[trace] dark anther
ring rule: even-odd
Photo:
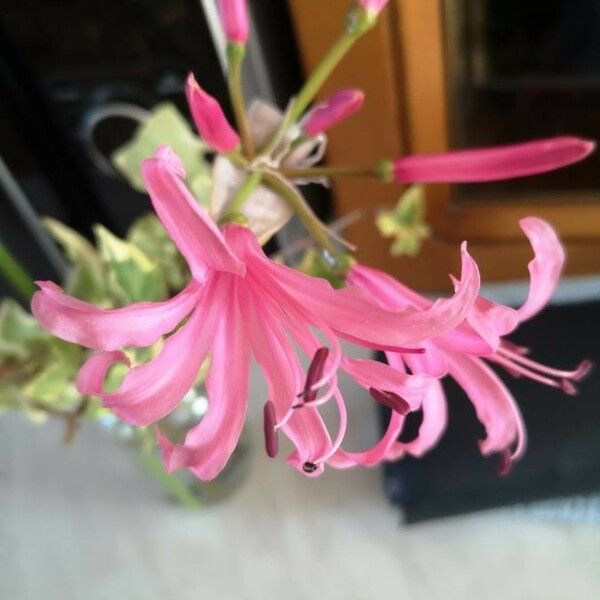
[[[276,423],[276,419],[275,408],[273,402],[267,401],[264,407],[264,431],[265,447],[267,455],[272,459],[277,456],[279,444],[277,431],[275,427]]]
[[[397,394],[393,392],[374,388],[369,389],[370,394],[374,400],[383,405],[402,415],[408,414],[411,410],[410,406],[407,401]]]
[[[317,397],[317,390],[311,390],[312,386],[322,377],[326,361],[329,354],[329,349],[326,347],[321,347],[316,351],[307,371],[306,381],[304,390],[299,394],[303,399],[305,403],[313,402]]]
[[[311,462],[305,462],[303,466],[303,470],[304,472],[309,474],[313,473],[318,469],[317,465]]]

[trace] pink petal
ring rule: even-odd
[[[282,315],[277,315],[277,309],[271,306],[267,296],[255,292],[246,307],[247,320],[254,355],[266,379],[268,388],[268,398],[275,406],[278,422],[286,417],[299,392],[304,388],[305,375],[292,346],[281,325]],[[289,463],[301,472],[305,463],[314,463],[318,457],[326,455],[331,448],[331,440],[320,414],[316,408],[308,406],[295,411],[283,426],[282,430],[297,449],[288,459]],[[322,472],[321,465],[312,475]]]
[[[518,459],[524,452],[526,445],[526,432],[520,411],[513,397],[499,378],[484,362],[479,359],[464,356],[447,354],[447,358],[449,366],[450,374],[465,391],[475,408],[478,418],[485,427],[487,435],[485,440],[480,441],[481,452],[486,455],[495,452],[503,452],[515,445],[512,455],[513,460]]]
[[[227,246],[222,233],[206,212],[198,203],[186,187],[182,179],[186,175],[182,163],[170,148],[160,147],[154,157],[143,162],[142,167],[143,178],[155,209],[169,235],[187,260],[195,279],[203,281],[209,269],[231,272],[240,275],[244,275],[245,269],[243,264]]]
[[[391,346],[406,346],[417,345],[424,340],[438,336],[452,329],[464,320],[477,296],[479,288],[479,270],[463,244],[461,252],[462,260],[462,275],[460,287],[452,298],[438,300],[428,308],[423,310],[407,307],[403,299],[402,291],[397,289],[395,280],[382,273],[378,279],[378,286],[363,289],[356,286],[334,291],[323,286],[318,290],[309,277],[298,273],[283,271],[278,280],[289,290],[290,295],[317,314],[340,336],[363,342]],[[391,298],[398,290],[398,310],[385,310],[374,303],[382,286]],[[281,272],[285,267],[277,267]]]
[[[595,142],[574,137],[564,136],[511,145],[456,151],[437,154],[411,156],[398,159],[394,165],[394,173],[396,181],[405,182],[471,182],[500,180],[528,176],[552,171],[583,160],[595,149]]]
[[[528,266],[530,274],[530,287],[528,297],[526,301],[517,312],[521,321],[527,320],[539,312],[547,303],[553,295],[559,280],[565,260],[564,250],[554,229],[544,220],[534,217],[527,217],[520,221],[521,228],[528,238],[534,251],[535,256]]]
[[[198,372],[214,340],[215,334],[222,316],[222,305],[230,287],[221,283],[217,276],[216,280],[209,281],[198,306],[185,325],[165,341],[158,355],[149,362],[133,368],[116,391],[111,393],[88,392],[84,389],[79,389],[83,393],[93,393],[102,397],[104,406],[111,408],[118,417],[131,424],[141,426],[156,422],[171,412],[193,385],[196,380]]]
[[[39,281],[40,290],[33,295],[31,306],[32,312],[40,324],[54,335],[64,340],[91,348],[110,351],[127,346],[134,347],[142,347],[152,345],[163,335],[173,330],[192,310],[200,297],[202,289],[198,283],[193,281],[181,292],[170,300],[153,303],[139,303],[116,309],[101,309],[66,294],[60,287],[53,283]]]
[[[104,393],[104,381],[109,370],[113,365],[119,362],[130,365],[129,359],[122,351],[113,351],[111,352],[99,352],[92,355],[82,366],[77,376],[76,385],[78,391],[83,394],[100,396]]]
[[[187,466],[200,480],[207,481],[214,479],[223,469],[236,447],[244,425],[247,410],[250,349],[241,309],[247,301],[237,285],[238,289],[232,292],[221,308],[225,313],[221,321],[213,350],[209,375],[206,384],[209,401],[209,409],[198,425],[193,428],[187,435],[183,445],[174,445],[162,436],[158,437],[164,461],[169,472]]]
[[[440,380],[434,379],[425,391],[422,403],[422,420],[417,437],[409,442],[398,441],[390,447],[385,457],[388,460],[396,460],[406,454],[418,457],[422,456],[437,444],[447,426],[447,405],[445,395]],[[401,356],[395,353],[387,353],[388,364],[403,373],[405,361],[413,373],[418,374],[423,373],[430,374],[434,371],[439,370],[442,364],[447,371],[447,363],[443,353],[435,348],[437,360],[432,364],[430,359],[425,358],[435,347],[433,343],[427,343],[425,355],[409,355]]]
[[[222,109],[217,100],[200,87],[191,72],[186,82],[185,90],[190,110],[200,136],[214,149],[218,152],[225,154],[232,152],[240,146],[240,139],[238,135],[228,122]]]
[[[403,371],[373,360],[343,358],[342,367],[356,382],[360,386],[366,389],[373,388],[393,392],[405,400],[410,406],[411,410],[417,410],[420,406],[426,391],[433,381],[430,377],[419,375],[410,375]]]
[[[359,4],[369,11],[377,15],[387,4],[390,0],[358,0]]]

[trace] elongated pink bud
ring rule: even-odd
[[[219,0],[219,10],[222,24],[226,38],[231,43],[246,44],[249,33],[249,20],[246,0]]]
[[[358,0],[358,4],[368,11],[376,15],[380,13],[382,9],[386,6],[389,0]]]
[[[595,150],[595,142],[575,137],[562,136],[518,144],[426,155],[416,155],[398,159],[391,165],[394,180],[400,182],[453,182],[457,183],[480,182],[509,179],[545,173],[564,167],[582,160]],[[385,163],[381,163],[380,172],[384,175]]]
[[[306,135],[313,137],[327,130],[343,120],[347,119],[361,108],[364,102],[364,92],[354,89],[345,89],[339,91],[334,94],[325,102],[316,106],[307,117],[303,128]]]
[[[271,458],[273,458],[277,456],[279,446],[276,426],[276,420],[275,407],[272,401],[267,401],[264,406],[264,411],[263,415],[264,419],[264,431],[265,447],[267,455]]]
[[[240,145],[240,139],[238,135],[228,122],[218,102],[200,87],[191,73],[186,81],[186,95],[191,113],[198,131],[202,138],[214,149],[222,153],[230,153]]]

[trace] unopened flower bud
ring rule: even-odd
[[[230,153],[240,145],[240,139],[238,135],[228,122],[218,102],[198,85],[191,73],[186,81],[186,95],[192,116],[200,136],[214,149],[222,153]]]
[[[245,45],[247,41],[249,32],[249,22],[247,4],[247,0],[219,0],[219,11],[223,28],[227,41],[231,43]]]
[[[305,121],[303,129],[307,136],[313,137],[327,130],[343,120],[347,119],[361,108],[364,102],[364,92],[354,89],[345,89],[339,91],[334,94],[325,102],[316,106],[308,115]]]

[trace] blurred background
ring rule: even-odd
[[[253,384],[254,407],[236,467],[222,486],[228,491],[190,511],[169,502],[123,447],[91,425],[83,427],[72,447],[63,448],[59,423],[34,426],[18,415],[0,414],[0,598],[234,598],[378,598],[392,592],[411,598],[598,598],[600,586],[600,383],[593,374],[575,399],[520,381],[509,383],[523,408],[531,439],[529,453],[508,478],[497,478],[495,465],[478,454],[479,424],[460,390],[448,387],[452,418],[444,442],[422,461],[406,460],[381,470],[332,472],[313,482],[263,457],[259,416],[265,391],[257,377]],[[121,235],[150,205],[113,168],[107,157],[131,137],[144,115],[159,103],[170,100],[187,116],[183,85],[189,70],[229,110],[224,73],[224,48],[214,0],[3,0],[0,10],[0,239],[36,279],[62,280],[69,266],[38,220],[43,214],[55,217],[89,238],[96,222]],[[587,0],[392,0],[374,31],[342,62],[321,96],[343,87],[362,87],[368,96],[363,111],[331,132],[327,161],[345,164],[367,164],[382,157],[569,134],[600,139],[600,2]],[[459,242],[467,238],[493,299],[516,305],[524,299],[530,249],[517,226],[520,217],[535,214],[548,219],[560,232],[569,253],[567,275],[550,310],[520,330],[517,342],[534,347],[541,362],[568,367],[587,357],[599,361],[600,255],[600,153],[581,164],[546,176],[490,185],[432,186],[425,191],[432,235],[416,258],[394,258],[373,224],[376,211],[395,203],[403,188],[356,180],[307,191],[320,216],[333,219],[358,210],[364,217],[350,226],[346,237],[359,244],[359,260],[391,272],[425,292],[448,292],[448,272],[456,272]],[[283,108],[340,30],[350,0],[250,0],[254,31],[244,75],[249,98],[261,97]],[[377,437],[380,417],[356,390],[347,390],[356,397],[352,443],[358,448]],[[11,288],[0,279],[0,295],[11,296]],[[294,238],[293,230],[280,238],[280,245]]]

